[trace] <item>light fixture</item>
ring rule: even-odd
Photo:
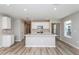
[[[27,9],[24,9],[24,11],[27,11]]]
[[[54,9],[55,10],[57,10],[56,6]]]

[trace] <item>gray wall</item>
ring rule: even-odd
[[[0,19],[0,48],[1,46],[1,41],[2,37],[1,39],[2,35],[1,24],[1,16]]]
[[[56,34],[60,36],[60,23],[56,23]]]
[[[61,40],[63,41],[70,44],[75,47],[78,48],[79,48],[79,12],[75,13],[62,19],[61,18],[60,30],[61,34],[60,32]],[[71,19],[72,23],[72,38],[70,38],[64,37],[64,21],[69,20]]]
[[[14,24],[14,31],[15,37],[15,41],[22,41],[20,40],[24,39],[24,25],[23,21],[19,19],[15,19]]]

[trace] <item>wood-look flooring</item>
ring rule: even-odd
[[[36,47],[32,48],[28,48],[24,46],[24,41],[20,42],[18,42],[14,44],[14,45],[9,48],[0,48],[0,55],[72,55],[76,54],[72,52],[68,47],[69,46],[67,46],[60,41],[57,41],[56,44],[56,48],[49,48],[45,47],[35,48]]]

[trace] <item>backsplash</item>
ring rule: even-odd
[[[3,32],[1,33],[6,34],[12,34],[14,32],[10,29],[6,29],[1,31]]]

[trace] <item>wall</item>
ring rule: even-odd
[[[15,37],[15,41],[22,41],[20,40],[24,39],[24,25],[23,21],[19,19],[15,19],[14,24],[14,31]]]
[[[56,34],[60,36],[60,23],[56,23]]]
[[[1,42],[2,40],[1,41],[2,37],[1,39],[2,35],[1,24],[1,15],[0,18],[0,48],[1,46]]]
[[[61,23],[61,21],[60,20],[52,19],[49,21],[52,23]]]
[[[73,46],[77,48],[79,48],[79,25],[78,27],[79,23],[79,12],[78,12],[76,13],[75,13],[62,19],[61,18],[60,30],[61,34],[60,32],[61,38],[61,40],[72,45]],[[69,20],[71,19],[72,23],[72,38],[70,38],[64,37],[64,21]]]

